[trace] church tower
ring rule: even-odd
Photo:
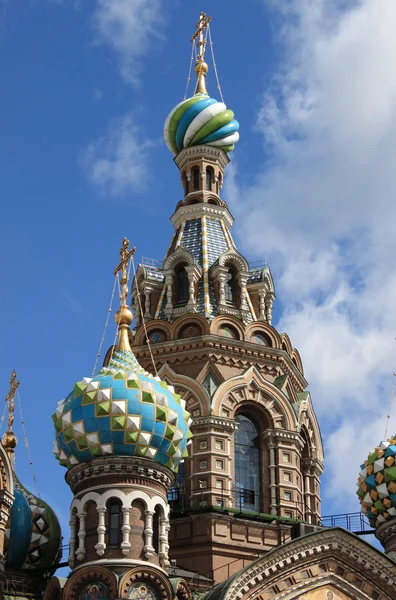
[[[260,553],[268,551],[290,537],[293,527],[300,522],[317,525],[320,517],[319,478],[323,469],[323,451],[320,431],[312,405],[299,354],[286,334],[278,332],[272,324],[272,313],[275,291],[270,269],[266,264],[251,265],[237,249],[231,233],[233,218],[221,192],[229,156],[239,138],[239,125],[230,109],[207,94],[205,50],[210,34],[210,18],[202,12],[191,42],[196,46],[196,88],[193,96],[178,103],[166,119],[164,137],[180,173],[183,194],[171,218],[175,230],[163,262],[147,261],[138,266],[132,289],[132,304],[135,310],[134,352],[145,368],[175,386],[176,392],[184,397],[192,417],[193,443],[169,495],[171,505],[170,556],[180,566],[200,573],[218,582],[236,572]]]

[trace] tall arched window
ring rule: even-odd
[[[234,270],[231,266],[227,272],[225,282],[225,298],[226,302],[235,304],[236,279]]]
[[[193,171],[193,189],[195,190],[199,190],[199,186],[200,172],[199,167],[194,167],[192,173]]]
[[[158,555],[159,553],[159,522],[160,516],[158,507],[156,507],[153,517],[153,532],[152,543],[154,550]]]
[[[108,507],[109,519],[109,525],[108,529],[109,535],[109,546],[118,546],[120,542],[121,518],[121,508],[119,502],[111,502]]]
[[[206,172],[206,190],[207,190],[211,191],[212,187],[212,183],[213,177],[212,178],[213,171],[211,167],[207,167]]]
[[[253,421],[244,415],[239,415],[235,418],[239,428],[235,432],[234,442],[235,462],[235,476],[236,498],[237,506],[242,510],[260,510],[260,470],[259,447],[258,431]]]
[[[176,270],[175,274],[176,274],[176,305],[182,305],[187,303],[189,298],[189,284],[188,275],[183,265],[180,265]]]

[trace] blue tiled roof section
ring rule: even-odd
[[[170,246],[168,251],[167,256],[169,256],[175,249],[177,240],[179,235],[180,229],[181,227],[179,226],[175,232]]]
[[[196,259],[201,267],[203,263],[202,256],[202,227],[200,219],[194,219],[186,222],[180,245],[192,254]]]
[[[208,259],[208,263],[209,267],[218,259],[220,255],[228,249],[228,247],[221,224],[219,220],[215,219],[207,219],[207,237]]]

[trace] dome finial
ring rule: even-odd
[[[133,318],[133,314],[127,305],[128,287],[129,277],[127,269],[128,262],[135,252],[135,246],[129,251],[129,240],[124,237],[120,251],[120,262],[114,272],[115,277],[121,270],[121,278],[120,282],[121,286],[120,301],[120,307],[115,315],[115,320],[118,325],[119,331],[117,350],[121,350],[127,352],[131,352],[128,334],[129,326],[132,322]]]
[[[197,58],[195,66],[195,70],[197,77],[197,82],[195,90],[195,94],[207,94],[205,79],[208,68],[208,64],[204,61],[204,57],[206,46],[206,37],[204,34],[207,27],[212,19],[212,17],[201,11],[199,19],[196,25],[197,28],[191,39],[193,43],[196,39],[197,53]]]
[[[17,390],[20,384],[19,380],[16,380],[17,375],[14,369],[10,380],[10,388],[7,394],[5,399],[8,406],[8,429],[3,436],[2,441],[3,446],[7,453],[10,461],[13,453],[17,443],[17,439],[13,431],[15,404],[14,398]]]

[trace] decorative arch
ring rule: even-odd
[[[261,331],[265,334],[271,339],[272,347],[277,349],[281,348],[281,337],[274,327],[272,327],[269,323],[262,321],[251,322],[246,328],[245,333],[245,339],[248,341],[253,341],[252,337],[255,331]]]
[[[210,410],[210,399],[208,393],[201,383],[187,376],[174,372],[166,362],[160,369],[158,375],[159,373],[160,378],[177,387],[187,391],[193,397],[193,402],[189,402],[188,395],[184,394],[187,403],[186,407],[188,411],[197,405],[199,408],[200,416],[208,414]]]
[[[78,594],[85,584],[97,582],[103,583],[109,589],[109,598],[116,598],[118,590],[117,581],[115,575],[109,570],[103,567],[91,565],[86,567],[82,567],[71,574],[71,575],[64,587],[63,600],[78,600]]]
[[[222,416],[224,407],[229,414],[229,418],[233,418],[241,404],[249,401],[269,414],[271,426],[275,429],[281,428],[291,431],[297,431],[298,425],[296,415],[292,409],[288,400],[284,394],[275,386],[263,378],[256,367],[252,366],[243,374],[232,378],[222,383],[216,391],[213,397],[212,405],[214,414]],[[246,395],[246,390],[249,390],[249,395]]]
[[[53,576],[46,585],[43,597],[43,600],[60,600],[62,593],[62,589],[66,583],[60,580],[60,578]]]
[[[128,598],[130,589],[135,583],[142,583],[146,582],[155,588],[159,598],[170,600],[173,598],[173,591],[169,579],[161,572],[153,566],[149,565],[144,567],[140,566],[129,571],[122,577],[119,585],[118,596],[120,598]]]
[[[200,335],[204,335],[209,333],[209,325],[206,319],[202,316],[197,314],[195,315],[188,314],[182,316],[175,321],[171,327],[171,335],[173,340],[178,340],[180,331],[185,325],[190,324],[196,324],[200,327],[201,331]]]
[[[304,397],[295,406],[300,432],[302,428],[304,428],[310,441],[311,447],[311,456],[317,459],[322,463],[324,459],[324,451],[320,428],[316,415],[314,411],[309,392],[304,392],[300,394]]]
[[[238,272],[242,271],[247,272],[249,271],[249,267],[248,263],[244,257],[234,248],[230,248],[221,254],[218,260],[218,265],[222,267],[226,267],[227,265],[231,265],[235,267]]]
[[[205,198],[205,202],[208,204],[219,206],[223,206],[221,205],[223,204],[220,199],[215,196],[206,196]]]
[[[163,271],[170,270],[174,270],[176,266],[180,263],[184,263],[190,266],[194,266],[198,264],[194,256],[189,251],[184,248],[179,246],[177,249],[167,256],[163,264]]]
[[[101,494],[94,492],[89,492],[79,499],[75,498],[72,503],[71,508],[71,512],[75,507],[77,510],[77,514],[84,510],[87,503],[93,501],[96,505],[97,509],[105,508],[108,501],[113,498],[119,500],[123,507],[131,507],[133,500],[141,500],[144,504],[146,510],[152,511],[156,504],[160,504],[167,515],[168,506],[166,501],[162,496],[158,495],[151,496],[142,490],[133,490],[129,493],[125,493],[119,489],[113,488]]]
[[[146,343],[145,339],[147,330],[147,335],[150,336],[150,333],[157,329],[163,331],[166,336],[166,340],[172,339],[172,328],[170,324],[166,321],[162,320],[153,320],[146,324],[146,330],[142,324],[137,330],[135,336],[133,346],[142,346]]]
[[[210,324],[210,333],[217,335],[224,335],[220,331],[222,326],[230,325],[238,331],[240,340],[245,340],[245,328],[240,320],[230,315],[226,316],[216,316]]]
[[[281,334],[281,347],[286,351],[289,356],[291,356],[293,352],[293,348],[289,337],[286,333],[282,333],[284,334]]]
[[[304,370],[302,360],[300,355],[297,349],[293,348],[291,356],[291,358],[293,362],[302,375],[304,376]]]
[[[261,556],[228,580],[216,596],[220,600],[254,600],[261,595],[266,599],[266,594],[275,583],[286,582],[281,595],[275,596],[284,600],[301,600],[305,594],[330,585],[354,600],[364,600],[368,597],[373,597],[373,591],[381,592],[385,597],[393,598],[396,581],[396,575],[393,561],[384,554],[360,538],[341,528],[323,529],[281,545]],[[303,576],[303,571],[309,569],[311,576]],[[312,596],[308,595],[306,600],[313,600]],[[354,583],[360,580],[360,587]],[[373,572],[373,563],[375,567],[375,576]],[[365,594],[362,590],[364,582]]]

